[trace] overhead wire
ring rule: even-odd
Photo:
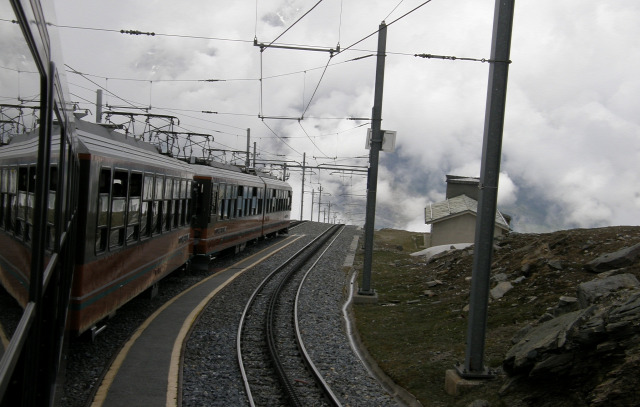
[[[320,148],[313,140],[309,135],[302,125],[301,120],[299,120],[298,123],[300,127],[307,137],[320,153],[321,153],[326,157],[328,157],[326,153],[323,152]]]
[[[272,41],[267,45],[263,47],[261,47],[261,52],[273,45],[276,41],[292,28],[300,21],[319,5],[324,0],[318,0],[318,2],[300,17]]]
[[[391,11],[383,20],[384,21],[386,21],[393,12],[404,2],[404,0],[400,0],[399,2]]]
[[[302,154],[290,145],[280,136],[263,120],[262,119],[262,123],[279,139],[288,147],[297,154],[300,155]]]

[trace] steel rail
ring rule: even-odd
[[[333,392],[328,384],[327,384],[322,375],[313,362],[304,345],[299,325],[298,310],[299,297],[303,286],[309,274],[337,239],[345,228],[344,224],[339,226],[343,227],[337,233],[334,238],[316,260],[309,268],[306,272],[301,281],[298,288],[294,304],[294,321],[296,337],[296,342],[305,363],[313,375],[316,382],[325,396],[327,400],[332,406],[340,407],[343,405],[338,398]]]
[[[283,263],[275,269],[268,275],[264,279],[257,288],[256,288],[247,302],[240,319],[236,339],[236,350],[238,362],[247,396],[250,406],[255,407],[254,399],[251,390],[248,377],[244,365],[241,344],[242,346],[242,335],[247,315],[256,298],[271,279],[297,258],[301,256],[304,252],[322,238],[332,228],[329,228],[322,234],[313,239],[312,241],[303,247]]]
[[[278,285],[271,295],[268,303],[267,316],[265,323],[265,328],[268,346],[270,353],[280,381],[293,405],[303,407],[304,405],[298,397],[298,394],[288,376],[285,368],[278,353],[277,343],[275,331],[276,309],[277,304],[284,287],[289,281],[325,244],[337,231],[341,225],[334,225],[316,239],[317,245],[307,250],[294,266],[283,276]],[[303,362],[308,366],[307,361],[303,355],[302,358]],[[296,340],[299,333],[296,332]],[[314,372],[310,371],[315,376]]]

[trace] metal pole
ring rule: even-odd
[[[382,146],[383,136],[381,129],[384,74],[385,64],[386,41],[387,27],[384,21],[379,26],[377,61],[374,97],[374,104],[372,110],[372,137],[370,149],[369,168],[367,188],[367,198],[364,241],[364,257],[362,285],[357,294],[366,295],[375,295],[375,291],[371,289],[371,276],[373,249],[373,241],[375,218],[375,210],[377,187],[378,168],[379,152]]]
[[[321,203],[321,200],[322,186],[320,185],[319,189],[318,206],[318,222],[320,222]]]
[[[103,110],[102,97],[103,93],[102,89],[98,89],[97,91],[96,110],[96,123],[101,123],[102,121]]]
[[[250,128],[247,128],[247,139],[246,156],[245,167],[248,169],[250,166]]]
[[[253,166],[255,169],[256,165],[256,142],[254,142],[253,145]]]
[[[479,196],[472,275],[472,283],[470,297],[470,307],[467,338],[466,357],[463,371],[459,371],[460,376],[482,378],[492,376],[484,366],[483,359],[484,353],[491,261],[497,204],[497,198],[506,98],[507,82],[514,9],[514,0],[496,0],[495,7],[492,45],[486,108]]]
[[[300,221],[301,220],[302,221],[303,220],[304,192],[305,170],[307,168],[305,167],[306,163],[306,151],[303,155],[302,177],[301,196]]]
[[[312,189],[312,196],[311,207],[310,220],[313,221],[313,212],[315,197],[315,189]]]

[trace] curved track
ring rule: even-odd
[[[307,272],[303,273],[305,266],[323,247],[327,247],[327,241],[343,227],[334,226],[299,251],[268,275],[252,295],[246,306],[240,321],[237,337],[237,355],[247,395],[251,405],[274,405],[289,404],[298,406],[315,405],[341,405],[310,360],[302,342],[297,321],[297,296],[306,276],[314,266],[306,267]]]

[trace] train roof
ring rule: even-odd
[[[228,166],[224,167],[208,165],[203,165],[195,164],[193,166],[197,175],[207,177],[211,177],[227,179],[232,179],[239,183],[245,183],[249,184],[256,183],[262,184],[265,183],[270,187],[277,187],[283,189],[291,189],[288,183],[277,179],[265,174],[258,173],[254,174],[243,172],[238,168],[234,169],[227,168]]]
[[[78,152],[79,155],[86,154],[108,157],[117,159],[127,163],[135,162],[152,166],[170,168],[181,171],[192,171],[190,165],[175,158],[160,153],[156,147],[146,142],[130,137],[118,132],[112,127],[76,119],[75,123],[79,141]]]

